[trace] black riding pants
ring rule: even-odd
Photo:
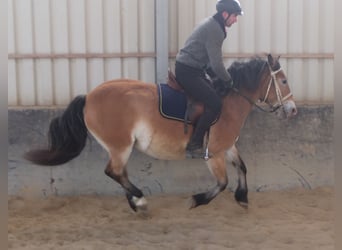
[[[183,87],[185,92],[197,101],[204,104],[204,112],[197,123],[196,130],[198,130],[198,133],[204,136],[205,131],[209,128],[211,124],[217,117],[220,113],[222,107],[222,103],[221,99],[218,95],[214,89],[205,77],[205,72],[202,70],[194,68],[178,62],[176,62],[175,67],[175,71],[177,82]]]

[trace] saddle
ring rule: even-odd
[[[158,93],[159,91],[160,113],[165,117],[171,119],[179,120],[184,122],[184,133],[188,133],[188,124],[195,126],[198,120],[204,111],[204,105],[201,103],[196,101],[192,98],[186,95],[182,87],[178,83],[174,74],[169,69],[168,74],[167,84],[159,84]],[[211,124],[216,123],[217,119]]]

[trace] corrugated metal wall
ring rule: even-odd
[[[33,105],[66,105],[75,95],[86,93],[102,82],[108,79],[127,77],[153,82],[155,73],[154,54],[155,50],[154,25],[154,0],[95,0],[13,0],[8,2],[8,17],[9,21],[8,44],[9,61],[8,68],[8,99],[9,105],[18,105],[22,106]]]
[[[114,78],[127,77],[155,83],[155,65],[156,59],[155,40],[155,2],[159,0],[8,0],[8,104],[12,106],[47,105],[65,105],[77,94],[86,93],[103,81]],[[334,5],[334,0],[277,0],[241,0],[245,14],[229,31],[228,38],[224,45],[225,62],[227,66],[234,60],[269,52],[282,54],[281,64],[287,73],[291,87],[297,101],[325,103],[333,101]],[[168,19],[170,67],[173,67],[175,55],[193,29],[195,25],[214,12],[216,0],[168,0],[169,15]]]

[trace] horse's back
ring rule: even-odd
[[[91,91],[87,96],[87,102],[89,102],[93,101],[98,102],[99,100],[97,99],[102,99],[103,101],[103,97],[113,96],[126,95],[133,93],[136,95],[139,94],[145,95],[145,92],[151,93],[151,91],[156,91],[156,85],[154,84],[145,83],[137,80],[123,79],[116,79],[118,80],[113,80],[105,82],[101,84]]]
[[[88,107],[92,106],[96,107],[101,106],[111,107],[109,110],[105,109],[105,111],[111,112],[115,111],[115,108],[120,108],[120,109],[128,107],[125,105],[132,105],[132,100],[138,100],[142,99],[152,101],[157,101],[156,90],[155,84],[150,84],[135,80],[123,79],[114,80],[105,82],[98,86],[87,95],[87,105]],[[123,107],[117,107],[121,105]]]

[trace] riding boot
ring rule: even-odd
[[[208,130],[210,128],[211,124],[215,119],[216,117],[217,116],[208,110],[204,112],[204,113],[200,118],[193,132],[189,142],[186,147],[186,157],[189,158],[204,158],[206,154],[205,150],[203,147],[203,143],[205,134]]]

